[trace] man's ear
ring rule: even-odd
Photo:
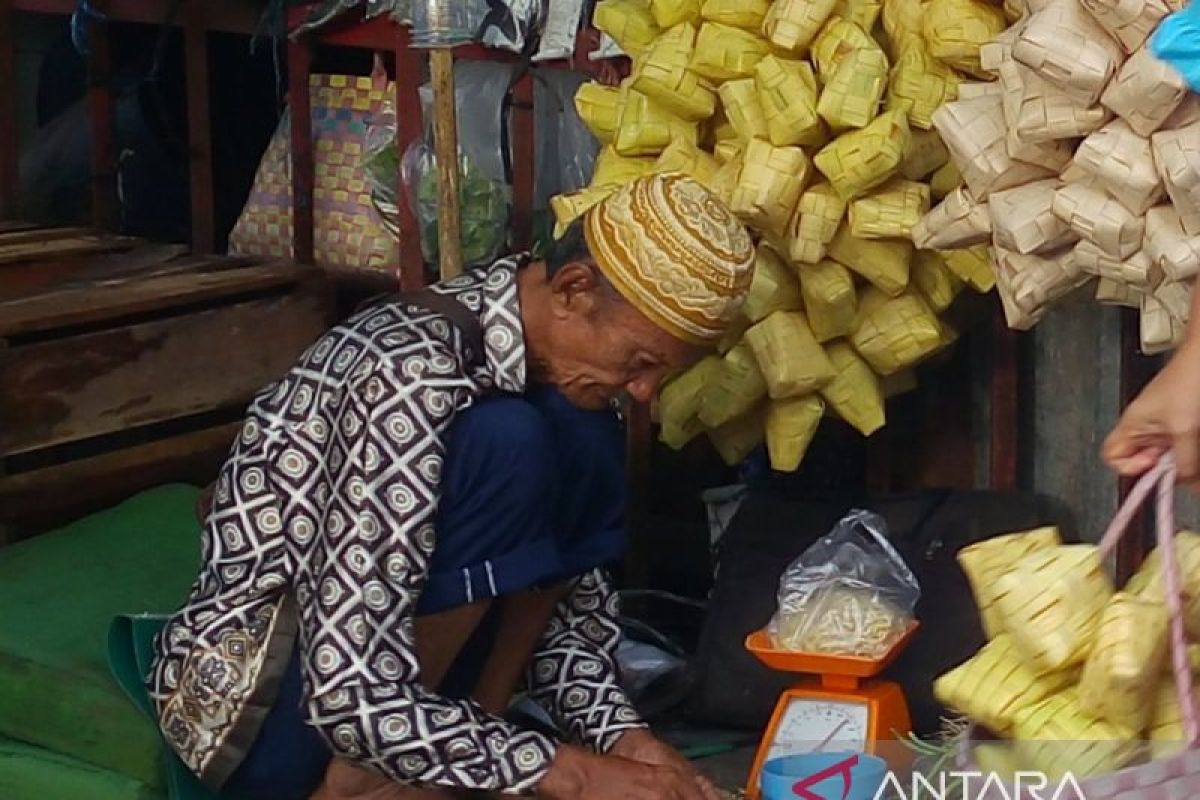
[[[550,279],[552,303],[556,316],[564,317],[574,314],[591,315],[598,308],[600,301],[600,283],[594,267],[584,262],[570,262],[557,269]]]

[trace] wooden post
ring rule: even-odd
[[[452,50],[445,48],[435,48],[430,51],[430,61],[433,92],[434,133],[439,182],[439,223],[438,230],[440,275],[443,281],[455,277],[463,272],[460,225],[459,165],[453,68],[454,62]]]
[[[116,188],[116,159],[114,153],[114,108],[111,84],[110,33],[107,23],[93,19],[88,25],[88,42],[90,50],[87,68],[87,104],[90,130],[91,164],[91,193],[93,226],[101,230],[115,230],[118,224]]]
[[[215,245],[214,198],[211,134],[207,26],[203,15],[206,4],[192,2],[187,4],[187,16],[184,30],[185,52],[189,169],[189,182],[192,234],[191,238],[192,252],[199,254],[212,253]]]
[[[15,47],[16,43],[9,0],[0,0],[0,219],[11,218],[17,215],[19,184],[18,173],[19,151],[18,128],[16,113]]]
[[[403,26],[396,26],[395,63],[395,102],[397,127],[396,142],[398,161],[402,159],[409,146],[422,137],[422,112],[419,95],[423,62],[420,53],[412,48],[410,30]],[[405,196],[405,188],[399,169],[396,176],[400,239],[399,283],[403,292],[422,288],[426,282],[419,224],[411,205]]]
[[[314,264],[314,224],[313,207],[314,173],[312,130],[309,88],[311,61],[310,43],[306,39],[290,39],[287,44],[291,146],[293,205],[293,259],[300,264]]]
[[[992,335],[992,364],[990,394],[991,417],[990,440],[991,488],[996,491],[1016,491],[1018,484],[1019,458],[1019,386],[1017,333],[1008,327],[997,305],[994,317]]]

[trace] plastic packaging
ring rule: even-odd
[[[767,628],[777,647],[798,651],[877,658],[885,654],[910,626],[920,591],[916,578],[888,540],[886,523],[880,516],[856,509],[840,521],[829,534],[808,548],[785,571],[780,579],[777,610]]]
[[[1200,5],[1189,3],[1187,7],[1172,14],[1160,23],[1149,43],[1155,56],[1171,64],[1187,81],[1193,91],[1200,92]]]
[[[420,48],[439,47],[448,47],[472,41],[476,28],[471,23],[481,15],[472,12],[481,5],[481,0],[413,0],[411,8],[412,18],[412,46]]]

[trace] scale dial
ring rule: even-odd
[[[818,699],[820,698],[791,698],[769,746],[768,759],[817,752],[860,752],[867,749],[868,724],[868,705],[864,702]]]

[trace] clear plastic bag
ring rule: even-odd
[[[767,629],[777,647],[797,651],[875,658],[882,657],[909,627],[921,591],[914,575],[887,539],[887,525],[880,516],[857,509],[841,520],[831,532],[811,546],[785,570],[780,580],[777,610]]]

